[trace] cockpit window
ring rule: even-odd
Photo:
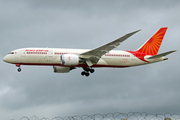
[[[14,54],[14,52],[10,52],[7,54]]]

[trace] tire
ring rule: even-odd
[[[82,73],[81,71],[81,75],[84,76],[85,74],[84,70]]]
[[[21,68],[16,69],[19,71],[17,72],[21,72]]]
[[[90,72],[93,73],[94,73],[95,70],[94,69],[90,69]]]
[[[88,72],[85,73],[85,74],[87,78],[90,74]]]

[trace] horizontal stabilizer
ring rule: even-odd
[[[159,58],[167,55],[177,51],[178,50],[175,50],[171,51],[159,54],[148,58],[146,59],[150,59]]]

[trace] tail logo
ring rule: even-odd
[[[158,52],[163,39],[166,31],[168,29],[166,28],[160,28],[146,43],[139,49],[136,51],[142,53],[142,54],[151,55],[153,56],[157,54]]]
[[[158,52],[160,47],[165,34],[167,29],[167,27],[162,27],[164,28],[160,28],[149,40],[136,51],[127,51],[132,54],[141,60],[145,62],[149,62],[147,61],[143,58],[147,55],[151,55],[152,56],[157,55]]]

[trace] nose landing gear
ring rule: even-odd
[[[19,72],[21,72],[20,64],[16,64],[17,67],[20,67],[16,70]]]
[[[81,72],[81,75],[84,76],[84,75],[87,77],[90,75],[90,73],[94,73],[95,70],[91,68],[83,68],[84,71]],[[89,73],[89,72],[91,72]]]
[[[20,67],[16,70],[19,72],[21,72],[21,68]]]

